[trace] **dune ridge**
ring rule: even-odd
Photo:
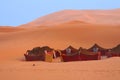
[[[120,16],[119,13],[120,15],[120,10],[118,9],[115,9],[111,10],[64,10],[49,14],[39,18],[31,22],[21,25],[19,26],[22,27],[32,26],[30,27],[34,26],[38,26],[42,25],[40,26],[45,26],[56,25],[68,22],[76,20],[81,21],[88,23],[95,24],[100,24],[115,25],[120,25],[120,19],[119,21]]]

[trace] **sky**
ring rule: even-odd
[[[40,17],[44,16],[48,14],[62,10],[72,9],[79,10],[91,10],[96,9],[94,10],[99,9],[113,9],[120,8],[120,0],[0,0],[0,26],[16,26],[30,22]]]

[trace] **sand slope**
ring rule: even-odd
[[[8,58],[14,59],[17,58],[22,58],[24,53],[25,53],[27,49],[32,49],[33,47],[42,46],[48,45],[49,46],[56,49],[63,49],[70,45],[74,46],[74,47],[78,48],[81,46],[85,48],[89,48],[90,47],[95,43],[97,43],[102,46],[106,48],[110,48],[116,46],[120,41],[120,31],[119,33],[120,28],[119,26],[101,25],[96,25],[75,21],[71,21],[73,22],[68,22],[60,25],[47,27],[43,27],[39,26],[34,28],[29,28],[21,31],[11,32],[13,33],[8,33],[8,32],[0,34],[0,50],[1,54],[0,59],[3,59],[1,60]]]
[[[15,32],[25,30],[22,28],[9,26],[0,26],[0,33],[6,33],[11,32]]]
[[[66,10],[60,11],[46,15],[35,20],[31,22],[27,23],[23,25],[20,26],[23,27],[28,27],[28,26],[30,27],[42,25],[46,26],[55,25],[63,23],[72,21],[76,20],[81,21],[88,23],[95,24],[106,24],[115,25],[119,25],[120,23],[120,14],[119,16],[120,12],[120,9],[115,9],[111,10]]]

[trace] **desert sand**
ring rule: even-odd
[[[70,62],[62,63],[64,62],[56,63],[51,63],[43,62],[37,61],[39,62],[34,62],[16,61],[9,61],[0,64],[0,79],[3,80],[120,80],[120,66],[119,61],[120,63],[120,58],[116,57],[115,58],[105,59],[107,60],[91,61],[74,62]],[[37,66],[32,66],[34,64]]]
[[[106,13],[111,12],[112,16],[114,13],[118,18],[112,19],[114,20],[112,21],[117,20],[118,23],[116,23],[117,25],[108,24],[108,22],[104,22],[107,24],[99,24],[103,22],[98,23],[94,22],[95,23],[86,20],[86,18],[81,20],[77,20],[77,19],[71,21],[68,20],[61,23],[62,24],[47,25],[39,24],[41,25],[35,25],[35,24],[40,22],[33,22],[31,25],[30,23],[16,27],[1,27],[0,30],[0,80],[40,80],[38,79],[47,80],[96,80],[119,80],[120,78],[120,66],[119,61],[120,63],[120,58],[118,57],[111,58],[97,61],[83,61],[63,63],[64,62],[56,62],[59,60],[54,60],[54,62],[52,63],[38,61],[36,62],[26,62],[23,55],[26,51],[26,50],[31,49],[34,47],[41,46],[50,46],[51,48],[58,49],[63,49],[69,46],[70,45],[74,46],[76,48],[82,47],[86,48],[90,48],[94,43],[96,43],[105,48],[111,48],[119,44],[120,42],[120,30],[119,19],[119,14],[118,16],[119,10],[114,10],[112,11],[103,11]],[[95,20],[98,19],[94,17],[90,15],[89,18],[91,17]],[[68,15],[69,14],[68,10],[67,12],[65,10],[65,14],[68,12]],[[106,19],[105,16],[100,15]],[[99,10],[98,12],[94,12],[98,14]],[[37,66],[32,66],[34,64]],[[53,22],[49,23],[53,24]],[[75,14],[77,13],[76,11]]]
[[[15,32],[19,31],[24,30],[24,28],[20,28],[11,26],[0,26],[0,33],[6,33],[11,32]]]
[[[14,32],[0,32],[0,51],[2,55],[1,54],[0,59],[5,60],[7,59],[5,58],[10,58],[12,59],[17,58],[15,59],[21,58],[22,60],[23,54],[27,51],[25,50],[32,49],[33,47],[42,46],[46,46],[46,45],[51,47],[55,49],[63,49],[69,46],[70,45],[74,46],[76,48],[82,47],[86,48],[90,48],[94,43],[96,43],[105,48],[111,48],[119,44],[120,38],[120,31],[119,33],[120,28],[119,26],[103,25],[96,25],[85,23],[83,23],[74,21],[72,22],[65,23],[57,26],[51,26],[47,27],[43,26],[44,27],[39,26],[34,28],[29,28]]]
[[[36,80],[40,79],[45,80],[72,80],[99,80],[119,80],[120,78],[120,66],[119,61],[120,63],[120,58],[117,57],[103,60],[95,61],[70,62],[66,63],[60,62],[56,62],[56,61],[52,63],[37,61],[39,62],[27,62],[23,61],[25,60],[23,55],[26,51],[28,49],[32,49],[33,47],[40,46],[48,45],[49,46],[56,49],[63,49],[70,45],[72,45],[77,48],[81,46],[87,48],[91,47],[94,43],[97,43],[101,45],[106,48],[110,48],[119,44],[120,39],[119,37],[120,31],[119,33],[119,28],[118,26],[98,25],[93,25],[84,23],[80,23],[75,21],[73,22],[65,23],[58,26],[46,27],[41,27],[39,26],[35,28],[26,29],[10,32],[0,32],[0,64],[0,79],[3,80]],[[34,64],[37,66],[32,66]]]
[[[64,10],[52,13],[39,18],[33,21],[23,25],[20,25],[21,27],[36,26],[42,25],[46,26],[55,25],[61,24],[65,22],[75,21],[76,20],[89,23],[94,24],[105,24],[116,25],[120,25],[120,19],[119,21],[120,15],[119,16],[120,12],[120,9],[114,9],[112,10]]]

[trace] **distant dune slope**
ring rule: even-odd
[[[75,20],[84,22],[94,24],[106,24],[115,25],[119,25],[120,23],[120,9],[114,9],[112,10],[65,10],[57,12],[50,14],[47,15],[39,18],[33,21],[23,25],[21,25],[21,27],[25,27],[29,26],[30,27],[43,25],[44,26],[57,25],[59,24],[68,22],[73,21]]]
[[[25,29],[22,28],[14,27],[10,26],[0,26],[0,33],[13,32],[15,32],[20,31]]]

